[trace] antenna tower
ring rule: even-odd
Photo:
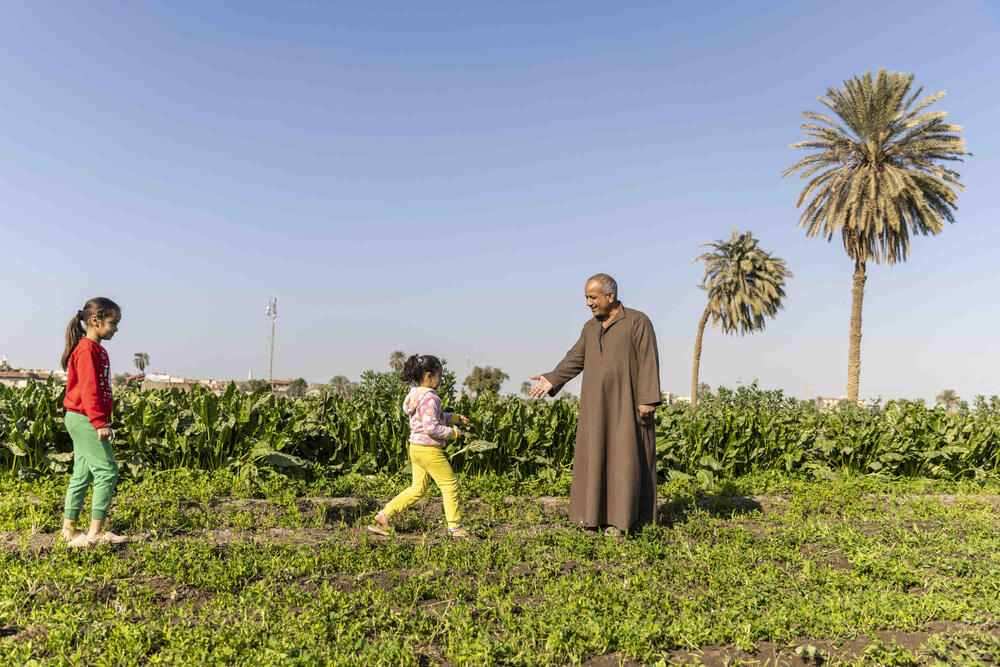
[[[266,315],[270,317],[271,321],[270,344],[269,380],[269,384],[273,384],[274,343],[275,339],[275,325],[277,314],[277,310],[276,305],[277,301],[276,297],[272,297],[269,301],[266,311]]]

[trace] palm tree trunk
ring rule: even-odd
[[[698,399],[699,373],[702,348],[703,333],[709,316],[709,309],[707,306],[699,322],[694,349],[694,355],[692,377],[692,384],[690,398],[690,406],[692,411],[696,410]]]
[[[856,266],[853,278],[851,322],[850,323],[848,370],[847,399],[857,404],[858,398],[860,366],[860,346],[862,334],[862,309],[866,279],[866,267],[864,261],[856,260]]]

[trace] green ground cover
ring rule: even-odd
[[[628,538],[590,537],[566,521],[567,473],[544,482],[489,475],[462,479],[463,507],[478,539],[454,542],[444,534],[440,501],[432,497],[399,519],[395,536],[380,539],[362,529],[371,512],[402,485],[401,477],[345,475],[302,481],[267,473],[249,481],[224,472],[168,471],[122,482],[111,517],[113,527],[143,540],[122,548],[101,547],[81,554],[54,543],[66,478],[0,479],[0,650],[5,664],[558,664],[683,663],[728,664],[992,664],[1000,650],[1000,519],[1000,482],[861,478],[829,480],[759,474],[705,487],[690,479],[663,483],[660,523]]]

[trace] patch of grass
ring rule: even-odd
[[[394,538],[378,538],[363,530],[370,514],[408,482],[403,476],[349,476],[296,482],[269,476],[250,489],[228,474],[174,471],[121,485],[111,516],[112,526],[146,539],[121,549],[102,547],[80,553],[55,543],[65,479],[0,480],[0,647],[8,664],[214,664],[236,662],[271,664],[565,664],[605,655],[646,662],[691,662],[711,651],[748,662],[768,651],[818,664],[982,664],[1000,648],[995,619],[1000,618],[1000,484],[851,478],[825,482],[763,474],[702,487],[683,479],[662,485],[660,522],[626,538],[589,537],[566,520],[565,480],[525,484],[491,476],[461,479],[463,510],[478,539],[458,542],[445,536],[440,499],[430,497],[399,517]],[[537,495],[559,495],[539,503]]]

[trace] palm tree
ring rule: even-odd
[[[144,374],[145,367],[149,364],[150,358],[148,354],[144,352],[134,353],[134,364],[139,371]]]
[[[708,318],[712,317],[713,326],[720,326],[724,333],[745,335],[765,328],[765,316],[773,317],[782,305],[784,280],[792,275],[785,266],[784,260],[772,256],[761,249],[750,231],[740,235],[735,227],[730,241],[718,240],[700,245],[713,247],[712,251],[699,256],[694,261],[705,261],[705,275],[700,287],[707,292],[708,302],[699,322],[695,344],[690,403],[692,410],[697,407],[699,387],[699,373],[703,334]]]
[[[808,200],[797,225],[806,229],[809,236],[824,235],[830,242],[835,235],[841,237],[847,256],[854,261],[847,386],[848,399],[857,402],[858,392],[862,311],[867,262],[891,264],[908,259],[910,234],[939,234],[945,221],[953,222],[957,188],[963,189],[957,172],[942,166],[941,162],[958,161],[967,154],[963,139],[957,135],[963,128],[945,122],[946,112],[924,110],[946,94],[942,91],[915,102],[924,89],[911,90],[914,75],[880,70],[874,78],[869,72],[845,81],[842,89],[827,88],[826,96],[818,99],[835,117],[807,111],[802,114],[806,121],[801,126],[810,139],[790,145],[816,151],[782,172],[783,178],[799,170],[801,179],[810,179],[798,198],[797,207]]]
[[[329,383],[333,392],[341,396],[347,396],[350,391],[352,382],[345,376],[339,375],[332,378]]]
[[[471,392],[478,394],[485,390],[498,394],[501,386],[503,382],[509,379],[509,376],[499,368],[474,366],[470,375],[465,378],[463,386],[469,388]]]
[[[936,406],[941,406],[945,408],[947,414],[950,414],[958,407],[961,400],[955,391],[951,389],[945,389],[936,396]]]
[[[405,364],[407,356],[403,351],[397,350],[390,355],[389,366],[395,371],[401,371]]]
[[[521,383],[520,389],[520,393],[526,397],[529,396],[532,384],[526,381]]]

